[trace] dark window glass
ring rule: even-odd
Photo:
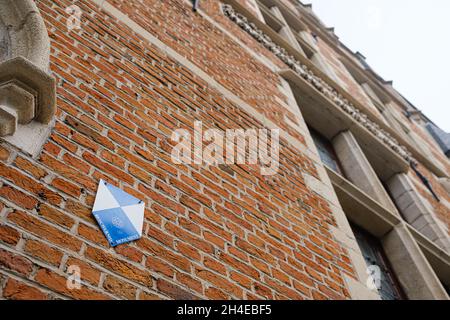
[[[450,286],[448,286],[444,284],[443,285],[443,286],[449,296],[450,296]]]
[[[311,135],[316,146],[318,150],[322,162],[336,172],[342,175],[343,174],[337,157],[332,145],[326,138],[321,135],[316,131],[310,128]]]
[[[392,269],[388,260],[378,239],[377,239],[363,230],[355,226],[352,226],[357,242],[361,250],[368,267],[373,266],[377,266],[380,272],[379,276],[379,288],[378,292],[383,300],[402,300],[406,298]]]

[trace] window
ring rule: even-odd
[[[314,142],[318,150],[321,159],[323,163],[333,170],[343,176],[343,172],[339,163],[339,161],[332,145],[331,142],[324,137],[315,130],[310,128],[311,135]]]
[[[365,231],[353,225],[352,228],[361,251],[368,267],[373,266],[377,266],[380,271],[380,286],[378,292],[383,300],[402,300],[406,298],[393,271],[381,245],[378,239],[377,239]]]
[[[444,284],[443,285],[443,286],[448,295],[450,296],[450,287]]]

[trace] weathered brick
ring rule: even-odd
[[[116,296],[119,297],[132,300],[136,299],[136,294],[137,288],[123,281],[111,276],[107,276],[103,283],[103,286],[107,291]]]
[[[10,152],[5,148],[0,146],[0,160],[4,161],[8,159],[10,155]]]
[[[32,262],[25,258],[21,256],[8,251],[4,250],[0,248],[0,267],[2,267],[19,273],[25,275],[29,275],[32,271],[33,266]]]
[[[70,217],[64,213],[48,205],[43,203],[44,204],[40,204],[38,212],[40,216],[41,216],[48,220],[68,229],[69,229],[73,226],[75,222],[74,219]]]
[[[88,247],[85,254],[88,259],[103,266],[105,268],[111,271],[131,280],[150,287],[153,282],[152,278],[149,272],[141,269],[131,264],[116,257],[111,254],[98,249],[92,247]]]
[[[26,159],[22,157],[17,157],[14,162],[15,166],[26,172],[27,172],[33,176],[37,179],[41,179],[47,175],[47,172],[39,166]]]
[[[28,240],[25,245],[25,251],[29,254],[48,263],[53,265],[58,266],[63,256],[62,252],[51,247],[41,242],[33,240]]]
[[[182,288],[163,279],[158,279],[157,282],[157,286],[158,290],[169,297],[174,299],[177,300],[198,300],[198,297]]]
[[[243,290],[229,281],[225,278],[205,269],[197,268],[195,272],[197,276],[204,280],[208,282],[227,293],[228,293],[238,299],[242,299],[243,295]]]
[[[54,227],[49,224],[43,222],[29,214],[19,211],[15,211],[8,216],[9,221],[18,225],[22,228],[34,234],[39,237],[55,244],[62,247],[69,249],[73,251],[79,251],[81,247],[81,241],[77,239],[73,236]]]
[[[8,201],[9,201],[24,209],[32,209],[37,205],[38,201],[34,198],[27,195],[13,187],[5,185],[4,186],[0,188],[0,197],[2,197]]]
[[[20,233],[15,229],[6,225],[0,225],[0,241],[10,245],[16,245],[20,239]]]
[[[36,288],[17,280],[10,278],[7,283],[3,291],[3,297],[7,299],[16,300],[47,300],[48,298],[47,294]]]
[[[62,276],[58,274],[47,269],[40,269],[36,274],[34,280],[43,286],[61,294],[78,300],[108,300],[111,298],[106,295],[99,292],[93,290],[83,285],[82,285],[80,289],[68,289],[67,282],[68,278]]]
[[[96,228],[93,228],[85,224],[81,223],[80,223],[78,227],[78,234],[82,237],[88,240],[106,247],[107,245],[108,247],[108,242],[103,233],[100,229]]]
[[[69,257],[69,258],[66,262],[66,267],[68,268],[72,266],[75,266],[80,268],[80,278],[83,280],[87,281],[95,286],[99,283],[101,274],[101,271],[97,269],[91,265],[79,259],[71,257]]]

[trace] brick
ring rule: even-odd
[[[134,180],[130,175],[119,169],[101,160],[96,156],[89,152],[84,152],[83,154],[83,158],[97,168],[103,171],[107,174],[111,174],[114,177],[122,181],[126,182],[130,184],[133,184]]]
[[[10,278],[7,283],[3,291],[3,297],[7,299],[14,300],[48,300],[47,294],[36,288],[24,283],[14,279]]]
[[[17,244],[20,239],[20,234],[18,231],[11,227],[4,225],[0,225],[0,241],[7,244],[12,245],[17,245]]]
[[[195,272],[197,276],[213,285],[227,293],[228,293],[238,299],[242,299],[243,295],[243,291],[237,286],[233,284],[225,278],[205,269],[197,268]]]
[[[153,282],[152,278],[149,272],[138,268],[137,267],[110,254],[98,249],[92,247],[88,247],[85,254],[87,258],[94,262],[99,264],[105,268],[126,278],[132,281],[151,287]]]
[[[207,299],[216,300],[229,300],[231,299],[230,295],[225,293],[222,291],[218,289],[213,287],[210,287],[205,290],[205,295],[209,298]]]
[[[47,175],[47,172],[43,169],[30,161],[22,157],[17,157],[14,162],[15,166],[24,171],[27,172],[37,179],[41,179]]]
[[[162,298],[156,294],[152,293],[150,293],[142,291],[143,292],[140,292],[138,300],[147,300],[151,301],[158,300],[163,300],[163,298]]]
[[[65,211],[85,220],[91,223],[96,224],[96,220],[92,214],[92,208],[89,208],[82,204],[78,202],[68,199],[66,202]]]
[[[214,251],[213,247],[211,244],[196,236],[195,236],[171,223],[167,223],[165,227],[167,231],[171,233],[173,235],[185,241],[196,248],[206,253],[213,253]]]
[[[129,300],[133,300],[136,299],[136,294],[137,288],[123,281],[111,276],[107,276],[103,284],[104,289],[114,295],[118,297],[124,298]]]
[[[33,240],[28,240],[25,245],[25,251],[29,254],[52,265],[58,266],[63,256],[63,253],[41,242]]]
[[[212,259],[208,257],[205,257],[203,261],[203,265],[207,268],[225,276],[227,275],[227,271],[226,266],[222,263],[216,260]]]
[[[31,261],[21,256],[5,250],[1,249],[0,250],[0,267],[2,267],[19,273],[25,275],[29,275],[32,271],[32,269],[33,265]]]
[[[173,277],[175,272],[174,268],[160,259],[150,256],[146,258],[146,265],[147,269],[159,274],[163,275],[169,278]]]
[[[85,224],[81,223],[80,223],[78,227],[78,234],[82,237],[90,241],[103,246],[106,248],[109,244],[107,240],[102,231],[98,228],[93,228]]]
[[[163,279],[158,279],[157,282],[157,286],[158,290],[169,297],[174,299],[177,300],[198,300],[199,298],[195,295],[178,286]]]
[[[51,185],[57,189],[68,195],[70,195],[76,198],[79,198],[82,192],[82,188],[79,187],[74,184],[67,181],[63,179],[57,178],[56,178],[52,181]]]
[[[9,201],[24,209],[32,209],[37,205],[38,201],[34,198],[27,195],[13,187],[5,185],[4,186],[0,188],[0,196]]]
[[[42,184],[27,176],[23,174],[19,171],[13,168],[4,165],[0,163],[0,172],[2,172],[2,176],[13,183],[17,186],[33,194],[43,200],[51,203],[57,205],[61,203],[62,197],[56,193],[47,188]],[[11,197],[10,202],[19,201],[16,204],[20,205],[22,200],[25,203],[31,202],[31,198],[28,202],[27,200],[27,196],[20,192],[12,188],[8,192],[9,196]],[[26,209],[31,209],[29,205],[25,206]],[[0,194],[2,193],[3,189],[4,188],[0,189]]]
[[[240,272],[241,272],[249,276],[254,279],[259,279],[259,271],[254,268],[250,266],[246,263],[242,262],[235,258],[223,252],[221,252],[219,258],[220,256],[220,261],[233,268]]]
[[[66,269],[70,267],[71,266],[76,266],[80,268],[80,275],[81,279],[90,283],[94,285],[95,287],[99,283],[101,274],[101,271],[86,262],[76,258],[71,257],[70,256],[66,262]]]
[[[0,160],[4,161],[8,159],[10,155],[10,152],[6,149],[5,148],[0,146]]]
[[[53,243],[57,245],[68,249],[74,251],[78,252],[81,248],[81,241],[70,235],[48,224],[43,222],[29,214],[23,212],[15,211],[8,216],[9,221],[18,225],[22,228],[32,233],[41,238]]]
[[[200,294],[203,294],[203,286],[201,282],[188,275],[183,273],[177,272],[176,275],[176,280],[178,281],[185,286],[195,291]]]
[[[243,287],[247,289],[251,290],[253,281],[249,278],[248,277],[236,272],[230,272],[230,279],[238,284]]]
[[[144,255],[141,251],[136,248],[126,245],[122,245],[115,248],[115,251],[130,260],[139,263],[143,260]]]
[[[82,10],[90,14],[82,36],[76,33],[67,36],[65,6],[54,1],[43,0],[36,2],[49,29],[52,42],[51,69],[57,81],[58,109],[53,130],[38,159],[0,145],[0,199],[0,210],[5,215],[0,230],[2,248],[14,248],[18,253],[3,254],[2,263],[21,269],[8,272],[16,274],[25,273],[37,282],[17,280],[19,285],[2,276],[2,298],[21,298],[15,286],[38,295],[41,291],[53,299],[55,293],[77,299],[110,297],[132,299],[198,298],[219,299],[328,299],[349,298],[341,274],[355,274],[349,258],[330,233],[330,226],[336,226],[329,204],[306,187],[303,173],[318,177],[316,163],[281,138],[280,157],[280,174],[272,177],[262,177],[258,167],[248,165],[194,166],[174,165],[169,157],[174,144],[170,139],[173,129],[180,128],[192,129],[194,119],[203,121],[205,128],[263,128],[268,120],[304,145],[306,140],[291,123],[298,124],[303,120],[285,107],[286,97],[279,87],[279,76],[203,17],[187,12],[188,5],[181,0],[159,1],[122,1],[119,9],[146,28],[162,42],[190,60],[197,58],[199,68],[262,115],[262,119],[257,119],[179,63],[89,2],[79,2]],[[123,189],[146,202],[144,235],[141,240],[111,249],[92,215],[92,207],[100,177],[116,184],[123,182]],[[234,35],[241,43],[280,68],[287,66],[221,13],[218,0],[202,2],[202,10]],[[82,291],[66,291],[64,275],[43,268],[29,274],[27,266],[32,264],[23,254],[56,267],[60,262],[60,249],[68,254],[68,260],[59,270],[66,270],[70,263],[80,265],[84,284]],[[442,207],[435,210],[442,221],[449,221]],[[443,192],[430,174],[430,180],[441,197]],[[321,47],[327,59],[334,53]],[[25,212],[11,212],[9,207],[20,208]],[[351,94],[357,94],[354,85],[350,85]],[[155,16],[144,12],[159,12]]]
[[[67,278],[60,275],[47,269],[40,269],[36,274],[35,281],[45,287],[68,297],[78,300],[109,300],[110,298],[106,295],[99,292],[93,290],[83,285],[82,284],[81,289],[74,289],[70,290],[67,286]]]
[[[185,258],[169,249],[150,240],[146,238],[141,238],[137,243],[138,246],[144,250],[162,259],[166,262],[186,272],[190,272],[191,268],[191,264],[188,259]]]
[[[39,215],[44,218],[59,225],[68,229],[69,229],[73,226],[75,222],[73,218],[70,217],[64,213],[52,207],[47,204],[40,204],[38,211]]]

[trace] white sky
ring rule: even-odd
[[[395,88],[401,93],[428,117],[445,131],[450,132],[450,0],[303,0],[303,3],[313,3],[313,10],[328,27],[335,27],[335,32],[342,42],[353,51],[359,51],[366,57],[369,64],[376,72],[386,80],[393,80]]]

